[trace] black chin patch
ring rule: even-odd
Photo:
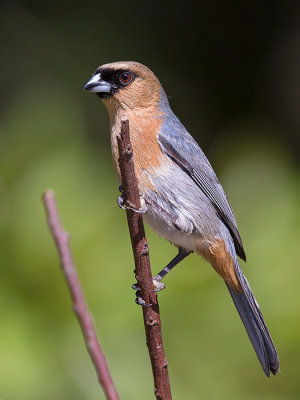
[[[97,96],[102,99],[106,100],[114,95],[112,94],[114,93],[106,93],[102,92],[104,93],[96,93]]]

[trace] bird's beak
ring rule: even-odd
[[[111,91],[111,85],[107,82],[103,80],[101,80],[101,76],[99,72],[98,74],[94,75],[84,86],[83,89],[91,92],[98,93],[110,93]]]

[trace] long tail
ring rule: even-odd
[[[276,375],[279,370],[279,360],[276,349],[273,343],[271,336],[265,323],[262,314],[246,278],[243,274],[236,259],[235,268],[239,280],[243,289],[244,293],[237,293],[226,283],[232,298],[247,332],[247,333],[266,376],[270,377],[270,372],[275,375]]]

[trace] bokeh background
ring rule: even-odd
[[[79,274],[121,399],[153,399],[153,385],[140,311],[134,303],[133,282],[133,261],[124,213],[117,206],[118,186],[111,163],[108,114],[98,98],[81,89],[96,67],[107,62],[122,60],[136,60],[148,65],[157,75],[167,91],[173,109],[204,149],[218,174],[234,209],[248,258],[243,267],[262,309],[280,356],[282,373],[269,379],[264,376],[224,284],[207,263],[193,254],[166,279],[167,289],[159,294],[165,344],[174,399],[257,399],[288,400],[300,398],[300,328],[299,259],[300,219],[299,194],[300,70],[300,1],[216,1],[183,2],[167,1],[13,1],[1,1],[0,10],[0,119],[0,398],[4,400],[31,399],[104,399],[73,313],[53,242],[47,229],[41,197],[43,191],[50,187],[55,190],[64,226],[71,234],[71,243]],[[153,271],[157,271],[175,255],[176,249],[153,233],[148,231]]]

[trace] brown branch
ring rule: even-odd
[[[49,190],[44,193],[43,199],[47,214],[49,228],[55,241],[60,258],[61,265],[73,302],[73,307],[82,330],[83,334],[89,354],[92,360],[100,383],[108,400],[120,400],[111,378],[106,361],[105,356],[100,346],[95,330],[92,317],[88,310],[72,258],[71,252],[69,247],[68,234],[63,230],[56,205],[54,192]]]
[[[143,306],[142,308],[148,349],[151,361],[154,380],[156,400],[170,400],[172,399],[169,381],[167,363],[162,341],[161,324],[158,303],[156,293],[152,291],[154,289],[149,257],[149,249],[145,234],[142,215],[133,211],[132,209],[139,210],[141,206],[137,182],[134,170],[133,153],[130,141],[129,126],[129,121],[123,116],[121,124],[121,134],[117,137],[119,152],[119,163],[121,174],[127,217],[135,263],[135,274],[142,298],[146,304],[151,304],[151,306]]]

